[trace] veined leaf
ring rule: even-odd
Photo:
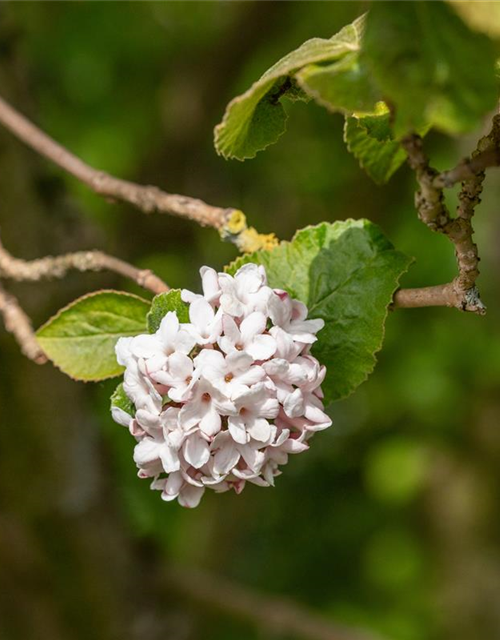
[[[498,98],[495,74],[495,52],[493,44],[487,36],[470,30],[447,4],[440,2],[402,2],[396,6],[391,2],[380,1],[372,4],[363,41],[362,60],[372,72],[386,99],[395,107],[395,133],[399,137],[428,123],[449,134],[461,133],[477,127],[483,117],[494,108]]]
[[[298,231],[291,242],[282,242],[277,248],[257,252],[237,259],[227,269],[231,274],[248,261],[265,265],[270,286],[287,290],[291,296],[307,304],[310,318],[323,318],[326,327],[320,331],[312,352],[327,367],[327,376],[323,386],[326,403],[347,396],[366,379],[376,365],[375,353],[381,348],[387,309],[400,278],[411,262],[410,258],[396,250],[377,226],[367,220],[349,220],[332,223],[324,223]]]
[[[367,70],[360,60],[359,52],[353,52],[346,55],[339,60],[329,65],[321,65],[315,64],[306,66],[297,73],[296,77],[299,84],[305,92],[317,102],[332,111],[351,112],[360,112],[373,113],[377,102],[381,101],[382,97]]]
[[[174,289],[167,292],[157,295],[153,300],[150,311],[147,316],[147,326],[150,334],[157,331],[164,316],[170,311],[175,311],[180,322],[185,323],[189,322],[189,305],[181,300],[181,291],[178,289]]]
[[[306,97],[298,90],[293,74],[305,66],[314,63],[336,61],[351,52],[359,50],[364,21],[363,15],[329,39],[314,38],[305,42],[301,47],[290,53],[275,64],[243,94],[232,100],[227,107],[223,120],[215,129],[215,146],[218,153],[226,158],[235,158],[241,160],[254,157],[257,152],[276,142],[285,130],[287,115],[281,103],[281,98],[302,99]]]
[[[116,361],[115,346],[119,338],[147,332],[146,317],[150,308],[150,302],[134,295],[115,291],[101,291],[80,298],[61,310],[36,332],[37,340],[48,358],[62,371],[74,379],[86,381],[97,381],[116,376],[124,370]]]

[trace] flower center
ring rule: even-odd
[[[202,396],[202,401],[207,402],[209,402],[211,399],[211,397],[209,393],[205,392]]]
[[[241,351],[243,350],[243,346],[240,344],[236,344],[235,346],[236,350]]]
[[[228,384],[233,378],[234,377],[232,373],[230,373],[226,375],[224,379]]]

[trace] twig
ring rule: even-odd
[[[97,170],[90,166],[52,139],[13,108],[0,97],[0,122],[26,144],[84,183],[99,195],[113,199],[129,202],[146,213],[156,212],[167,213],[191,219],[204,226],[209,226],[219,229],[225,225],[233,210],[209,205],[201,200],[185,196],[167,193],[154,186],[144,186],[116,178],[102,171]]]
[[[169,570],[166,576],[167,585],[170,593],[174,592],[212,609],[216,609],[232,616],[246,620],[276,635],[291,636],[308,640],[375,640],[379,637],[360,630],[333,623],[306,607],[288,599],[259,593],[223,578],[200,571],[183,567],[177,567]]]
[[[0,314],[2,315],[6,330],[12,334],[20,346],[22,353],[35,363],[40,364],[45,364],[47,359],[37,342],[35,336],[30,320],[23,310],[14,296],[6,292],[0,283]]]
[[[465,302],[463,291],[456,287],[456,282],[452,282],[442,285],[420,288],[401,289],[396,292],[393,299],[392,308],[417,308],[437,306],[443,306],[452,307],[474,312],[480,315],[485,314],[485,308],[479,297],[479,293],[476,287],[473,287],[466,292]]]
[[[76,270],[81,272],[107,270],[117,273],[134,281],[140,286],[156,294],[170,290],[168,285],[148,269],[141,270],[119,259],[98,251],[82,251],[55,257],[50,256],[39,259],[28,261],[15,258],[0,244],[0,277],[12,279],[18,281],[38,281],[43,279],[60,278],[64,277],[69,270]]]
[[[218,230],[222,238],[235,243],[242,252],[249,252],[262,248],[267,248],[277,245],[277,240],[274,234],[260,234],[254,228],[247,225],[245,215],[240,210],[233,208],[223,208],[210,205],[199,199],[165,192],[155,186],[145,186],[117,178],[103,171],[98,170],[88,165],[42,131],[0,97],[0,122],[23,142],[87,185],[94,192],[111,200],[119,200],[130,203],[145,213],[157,212],[170,214],[190,219],[203,226],[213,227]]]
[[[431,167],[423,148],[422,138],[416,134],[408,136],[401,141],[408,155],[409,164],[414,170],[420,187],[415,197],[415,203],[420,219],[431,229],[447,236],[454,245],[458,268],[458,276],[449,284],[419,289],[400,290],[394,297],[393,307],[441,306],[451,306],[466,311],[482,314],[486,311],[475,285],[479,272],[478,266],[479,260],[477,247],[472,238],[473,234],[472,219],[476,207],[479,202],[485,176],[484,168],[500,164],[500,116],[496,115],[493,119],[493,124],[491,132],[479,140],[477,148],[469,158],[461,162],[452,170],[439,173]],[[456,218],[451,216],[445,205],[443,190],[462,180]]]

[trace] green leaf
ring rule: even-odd
[[[123,387],[123,383],[120,383],[117,387],[113,393],[111,397],[111,409],[115,408],[119,409],[123,411],[132,417],[135,417],[135,409],[134,405],[125,392]]]
[[[395,107],[395,130],[398,137],[417,129],[428,122],[447,133],[462,133],[478,126],[483,116],[496,106],[497,90],[495,76],[495,52],[493,44],[485,35],[471,31],[448,5],[442,2],[400,2],[397,7],[391,2],[377,2],[372,4],[363,41],[362,60],[371,70],[387,101]]]
[[[227,107],[223,120],[215,129],[215,146],[218,153],[227,159],[234,158],[241,160],[254,157],[257,152],[274,143],[285,132],[287,116],[280,100],[285,96],[293,100],[307,99],[297,86],[294,77],[295,72],[307,65],[320,62],[331,62],[359,49],[364,20],[363,15],[329,39],[316,38],[306,41],[303,45],[280,60],[244,93],[231,101]]]
[[[179,322],[184,323],[189,322],[189,305],[181,300],[181,291],[178,289],[174,289],[167,292],[157,295],[153,300],[150,311],[147,316],[147,325],[149,333],[155,333],[158,329],[164,316],[170,311],[176,312]]]
[[[147,332],[146,317],[151,305],[148,301],[134,295],[115,291],[101,291],[78,299],[60,311],[36,332],[38,342],[49,359],[62,371],[76,380],[91,381],[101,380],[119,375],[124,369],[116,362],[115,345],[119,337],[132,336]]]
[[[327,375],[323,388],[327,402],[339,399],[348,395],[368,377],[375,365],[375,353],[381,348],[387,311],[400,277],[408,269],[411,259],[396,250],[377,226],[367,220],[349,220],[332,223],[324,223],[298,231],[291,242],[284,242],[270,251],[260,251],[237,259],[226,270],[232,274],[247,261],[265,265],[270,286],[287,290],[291,296],[304,302],[309,307],[309,317],[325,319],[325,327],[319,334],[312,353],[327,367]]]
[[[352,112],[373,112],[377,103],[383,98],[373,83],[372,79],[366,68],[360,61],[358,51],[346,55],[340,60],[328,65],[308,65],[297,73],[297,81],[304,91],[317,102],[331,111]]]
[[[387,182],[392,175],[405,161],[406,155],[399,142],[394,140],[390,123],[390,115],[387,108],[377,115],[359,116],[346,117],[344,129],[344,138],[348,149],[357,159],[361,166],[376,183],[381,184]]]

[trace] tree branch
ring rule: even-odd
[[[40,364],[45,364],[47,359],[37,342],[30,320],[23,310],[14,296],[6,292],[0,283],[0,313],[2,316],[6,330],[12,334],[20,346],[22,353],[35,363]]]
[[[125,201],[137,207],[146,213],[157,212],[166,213],[191,219],[204,226],[209,226],[220,229],[225,225],[234,209],[222,208],[209,205],[201,200],[185,196],[167,193],[154,186],[144,186],[116,178],[102,171],[97,170],[87,164],[52,139],[13,108],[0,97],[0,122],[15,135],[29,146],[84,183],[97,194],[113,199]]]
[[[422,138],[415,134],[408,136],[401,141],[408,155],[408,161],[415,173],[420,188],[415,197],[415,203],[419,217],[431,230],[446,235],[454,245],[459,275],[450,284],[420,289],[399,290],[394,297],[394,307],[449,306],[483,315],[486,310],[475,285],[479,272],[478,265],[479,261],[478,250],[472,238],[473,234],[472,219],[476,207],[479,203],[485,177],[484,168],[500,164],[500,115],[495,115],[490,133],[480,139],[476,149],[469,158],[459,163],[454,169],[440,173],[431,167],[423,148]],[[462,181],[456,218],[451,216],[444,202],[443,188],[454,186],[458,181]]]
[[[142,287],[156,294],[164,292],[169,290],[169,286],[148,269],[141,270],[119,259],[98,251],[82,251],[55,257],[50,256],[39,259],[28,261],[15,258],[0,244],[0,277],[12,279],[18,281],[28,281],[35,282],[43,279],[60,278],[64,277],[69,270],[76,270],[81,272],[107,270],[117,273],[132,280]]]
[[[375,640],[379,637],[360,630],[333,623],[310,609],[293,601],[268,594],[262,594],[232,582],[219,576],[213,576],[204,572],[184,567],[174,567],[169,570],[165,576],[169,593],[176,593],[205,606],[248,621],[272,634],[302,638],[306,640]]]
[[[146,213],[158,212],[170,214],[190,219],[203,226],[209,226],[217,229],[223,239],[233,242],[243,252],[250,252],[263,248],[274,247],[278,241],[274,234],[261,234],[247,224],[245,215],[239,209],[212,206],[199,199],[165,192],[154,186],[145,186],[117,178],[88,165],[42,131],[0,97],[0,122],[9,130],[27,145],[84,183],[97,194],[113,200],[119,200],[130,203]]]

